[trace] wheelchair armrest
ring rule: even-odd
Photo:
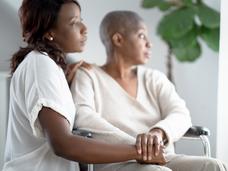
[[[188,129],[188,130],[184,135],[184,137],[198,137],[202,135],[206,136],[210,136],[210,130],[208,128],[199,126],[192,126],[192,127]]]
[[[92,135],[92,133],[88,131],[84,130],[77,129],[73,129],[73,134],[85,137],[89,138],[93,138]]]

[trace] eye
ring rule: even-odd
[[[82,23],[83,19],[81,18],[77,18],[79,19],[73,19],[70,23],[70,25],[78,25]]]
[[[69,23],[72,25],[76,25],[78,23],[74,21],[74,22]]]
[[[144,33],[140,33],[139,36],[140,39],[145,39],[146,37]]]

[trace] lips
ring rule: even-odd
[[[151,56],[151,52],[145,52],[144,54],[146,58],[150,58]]]
[[[85,45],[87,40],[87,37],[85,37],[79,42],[83,45]]]

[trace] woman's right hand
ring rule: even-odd
[[[69,85],[71,85],[71,81],[72,82],[77,70],[79,67],[83,67],[87,69],[90,69],[91,67],[91,65],[90,64],[85,62],[81,60],[80,62],[79,60],[79,62],[67,65],[67,68],[65,72],[66,78]]]
[[[159,136],[149,133],[138,134],[136,141],[136,147],[138,155],[140,156],[138,160],[136,160],[140,163],[145,164],[156,164],[163,165],[167,163],[167,161],[164,155],[164,146]],[[159,145],[159,149],[158,147]]]

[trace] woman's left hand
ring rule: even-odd
[[[79,62],[67,65],[67,68],[65,72],[66,78],[69,85],[71,85],[72,82],[78,68],[81,67],[85,67],[83,68],[90,69],[91,67],[91,65],[90,64],[85,62],[81,60],[80,62],[79,60]]]

